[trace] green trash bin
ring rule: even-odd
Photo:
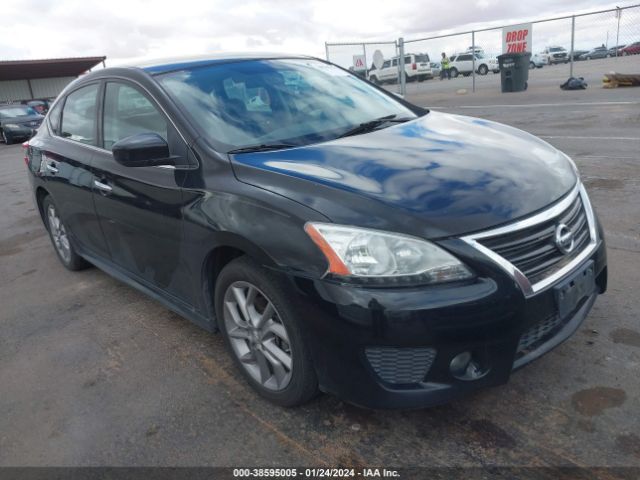
[[[525,53],[516,53],[504,54],[497,56],[501,74],[501,92],[511,92],[526,91],[529,71],[529,65],[531,53],[527,52]]]

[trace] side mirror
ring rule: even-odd
[[[171,157],[167,143],[162,137],[155,133],[140,133],[120,140],[113,145],[112,152],[115,160],[122,165],[129,167],[164,166],[175,165],[175,157]]]

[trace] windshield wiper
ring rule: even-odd
[[[266,151],[293,148],[301,145],[290,144],[286,143],[274,143],[272,144],[263,144],[241,147],[231,150],[226,153],[230,154],[245,153]]]
[[[397,116],[395,113],[390,115],[381,117],[367,122],[362,123],[357,126],[350,129],[338,136],[337,138],[341,138],[370,132],[374,130],[378,127],[386,123],[392,122],[396,123],[400,123],[405,122],[412,120],[412,118],[396,118]]]

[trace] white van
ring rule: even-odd
[[[425,53],[419,54],[405,54],[404,61],[406,80],[408,82],[417,80],[422,81],[428,79],[433,78],[429,55]],[[398,82],[398,57],[396,56],[389,60],[385,60],[381,69],[372,68],[369,72],[369,80],[377,84],[387,83],[385,82],[394,83]]]

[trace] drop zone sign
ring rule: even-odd
[[[518,53],[531,52],[532,30],[532,23],[527,23],[503,28],[503,33],[502,37],[503,41],[502,53]]]

